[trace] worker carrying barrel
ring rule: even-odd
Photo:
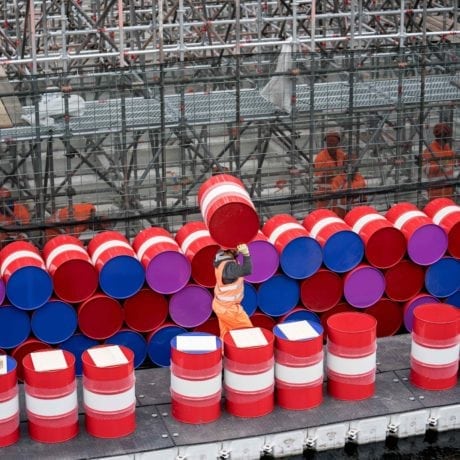
[[[241,304],[244,294],[244,281],[243,277],[252,274],[252,264],[248,246],[245,244],[239,244],[235,250],[229,249],[220,249],[216,254],[214,261],[216,284],[214,290],[214,297],[212,307],[218,319],[221,340],[228,331],[239,328],[253,327],[252,323]],[[239,253],[244,257],[241,265],[236,258]]]

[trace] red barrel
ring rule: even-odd
[[[79,239],[69,235],[60,235],[53,238],[46,243],[43,249],[43,253],[47,269],[51,276],[53,281],[55,295],[66,302],[77,303],[85,300],[94,294],[98,286],[98,274],[96,269],[92,263],[88,253]]]
[[[104,231],[95,235],[88,244],[88,251],[92,261],[99,273],[99,284],[101,289],[108,295],[114,298],[123,299],[130,297],[139,291],[143,286],[145,279],[145,271],[134,250],[127,239],[121,233],[114,231]]]
[[[415,308],[413,324],[410,360],[411,364],[410,381],[415,386],[428,390],[445,390],[455,387],[457,383],[459,366],[458,359],[460,347],[459,339],[460,327],[460,315],[459,310],[448,304],[435,303],[422,305]]]
[[[76,436],[79,430],[78,419],[78,412],[77,389],[75,373],[75,358],[72,353],[62,350],[47,350],[30,353],[23,358],[25,386],[25,399],[28,422],[29,435],[34,440],[45,443],[55,443],[64,442]]]
[[[199,204],[203,218],[212,237],[219,245],[229,248],[235,248],[238,244],[250,242],[256,235],[259,229],[259,218],[253,203],[241,180],[228,174],[218,174],[205,181],[200,187],[198,193],[198,198]]]
[[[392,300],[400,302],[408,301],[420,292],[424,285],[425,271],[424,267],[417,265],[411,261],[404,258],[403,260],[387,270],[384,275],[385,279],[385,291],[387,296]]]
[[[417,264],[426,266],[432,264],[440,259],[446,252],[448,241],[446,232],[440,227],[433,222],[431,218],[421,211],[412,203],[404,202],[393,205],[387,212],[385,216],[389,221],[393,223],[394,227],[401,230],[405,237],[407,242],[407,250],[409,258]]]
[[[220,417],[221,411],[222,385],[222,343],[219,338],[211,334],[195,332],[176,335],[171,341],[171,361],[170,370],[171,410],[173,417],[181,422],[195,424],[208,423],[214,421]]]
[[[133,241],[133,247],[145,270],[147,284],[155,291],[164,294],[172,294],[179,291],[188,283],[191,273],[191,269],[190,262],[181,250],[178,244],[168,230],[158,227],[150,227],[139,232]]]
[[[364,244],[360,236],[356,233],[352,231],[351,227],[347,224],[332,211],[328,209],[317,209],[306,216],[303,220],[302,224],[321,245],[323,250],[323,260],[326,267],[333,271],[340,273],[344,273],[356,267],[361,261],[364,255]]]
[[[0,447],[4,447],[13,444],[19,440],[20,434],[19,426],[20,420],[20,415],[18,391],[17,376],[16,372],[17,364],[15,359],[9,356],[0,354]]]
[[[353,312],[344,312],[332,315],[327,320],[328,331],[327,350],[327,386],[328,392],[332,397],[342,400],[360,400],[369,398],[375,393],[376,356],[376,330],[377,322],[374,317],[365,313]]]
[[[254,327],[258,327],[272,331],[274,326],[276,325],[277,321],[276,319],[260,311],[255,311],[250,317],[250,319]]]
[[[124,320],[129,328],[142,333],[153,331],[162,325],[165,321],[168,315],[168,301],[164,295],[156,292],[148,288],[144,288],[123,302]]]
[[[338,313],[345,312],[355,312],[358,310],[353,307],[346,302],[340,302],[332,308],[322,313],[320,317],[320,321],[323,327],[324,331],[324,338],[327,339],[328,333],[328,328],[327,321],[329,317]]]
[[[17,367],[16,371],[17,375],[19,381],[23,381],[24,377],[23,358],[30,353],[43,350],[52,349],[51,345],[32,337],[30,337],[12,350],[11,355],[17,362]]]
[[[224,337],[224,387],[226,399],[226,408],[229,413],[236,416],[249,418],[263,416],[271,412],[274,407],[274,337],[272,332],[266,329],[255,327],[232,330],[226,333]]]
[[[217,251],[220,247],[212,238],[204,222],[197,221],[195,222],[188,222],[179,229],[175,237],[176,241],[180,246],[182,251],[187,257],[191,265],[191,275],[195,282],[205,287],[214,287],[216,283],[213,262]]]
[[[100,438],[117,438],[129,435],[135,431],[136,426],[135,407],[136,407],[134,365],[134,352],[127,347],[119,345],[100,345],[88,349],[82,353],[83,377],[83,402],[85,414],[85,424],[87,432],[93,436]]]
[[[385,269],[393,266],[397,263],[404,257],[406,250],[406,240],[402,232],[398,229],[382,215],[372,206],[357,206],[346,214],[344,220],[363,240],[365,244],[365,255],[368,262],[375,267]]]
[[[448,251],[455,258],[460,259],[460,207],[452,200],[448,198],[438,198],[429,202],[425,207],[423,211],[431,218],[436,225],[438,225],[444,229],[448,236]]]
[[[0,275],[2,276],[6,286],[6,293],[9,300],[15,307],[25,310],[32,310],[40,307],[46,303],[51,296],[53,289],[52,280],[47,270],[43,259],[38,249],[33,244],[26,241],[14,241],[3,248],[0,252]]]
[[[275,326],[273,330],[275,338],[275,392],[277,404],[282,408],[294,410],[303,410],[312,408],[320,405],[323,399],[322,389],[323,379],[323,329],[319,322],[302,320],[282,323]]]
[[[403,308],[399,303],[383,297],[372,306],[366,309],[366,313],[377,319],[377,328],[376,332],[377,338],[391,336],[397,333],[403,325]]]
[[[325,268],[323,268],[310,277],[302,281],[300,287],[300,295],[303,305],[314,312],[324,312],[334,307],[341,300],[343,293],[343,278],[338,274]]]
[[[123,324],[124,316],[124,312],[119,301],[104,294],[95,294],[84,302],[78,306],[78,325],[81,332],[88,337],[97,340],[103,340],[110,337],[120,330]]]

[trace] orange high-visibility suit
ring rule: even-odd
[[[214,296],[212,308],[218,319],[220,331],[220,336],[222,340],[228,331],[239,328],[253,327],[251,321],[241,305],[244,293],[244,281],[243,276],[250,274],[252,269],[251,261],[249,256],[243,256],[243,264],[239,265],[232,256],[225,260],[215,262],[215,268],[216,284],[214,290]]]
[[[327,148],[325,148],[318,153],[314,162],[314,173],[317,185],[317,191],[322,194],[332,191],[332,181],[338,176],[342,176],[346,177],[344,173],[346,165],[347,155],[342,149],[336,149],[336,159],[329,152]],[[321,208],[328,207],[332,204],[330,200],[320,200],[316,202],[316,208]]]
[[[96,212],[96,207],[90,203],[77,203],[72,205],[72,212],[73,216],[71,220],[70,215],[69,208],[65,207],[57,210],[51,217],[48,222],[49,223],[72,222],[70,221],[78,222],[87,221],[94,217]],[[78,224],[71,226],[65,226],[61,228],[50,228],[46,230],[46,236],[48,239],[63,233],[70,233],[77,236],[79,235],[88,229],[88,224],[84,224],[76,225]]]
[[[454,177],[455,158],[455,154],[449,144],[442,144],[435,139],[424,152],[422,156],[423,160],[423,171],[426,177],[430,180],[436,181],[434,180],[450,179]],[[455,189],[451,186],[428,189],[428,196],[429,200],[442,197],[452,198]]]
[[[336,192],[348,189],[348,180],[346,175],[337,175],[333,180],[331,184],[331,191]],[[358,172],[356,172],[353,177],[351,184],[351,190],[365,189],[367,185],[364,177]],[[333,210],[337,213],[339,217],[343,218],[346,213],[346,208],[347,200],[345,197],[334,199],[336,207],[334,205]],[[354,204],[362,203],[367,201],[365,196],[360,195],[352,198],[350,202]]]
[[[28,207],[20,203],[14,202],[8,189],[2,187],[0,190],[0,226],[6,228],[10,226],[18,226],[31,223],[31,217]],[[26,235],[21,233],[12,235],[10,232],[0,232],[0,242],[5,243],[9,238],[16,239],[22,239]]]

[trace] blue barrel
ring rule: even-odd
[[[169,323],[163,325],[151,333],[149,335],[147,341],[147,352],[149,357],[154,364],[160,367],[169,367],[171,354],[171,340],[176,336],[188,332],[185,328]]]
[[[283,274],[277,274],[265,282],[260,284],[258,291],[258,305],[261,311],[267,315],[276,317],[284,315],[290,311],[299,303],[300,295],[300,288],[297,281]]]
[[[460,290],[458,290],[458,291],[448,297],[445,301],[445,303],[449,304],[458,308],[460,308]]]
[[[73,306],[60,300],[54,300],[52,299],[40,308],[34,311],[32,315],[31,324],[32,331],[35,337],[46,343],[53,344],[58,344],[68,339],[75,333],[77,326],[77,315]]]
[[[122,329],[104,342],[107,344],[122,345],[132,350],[134,354],[134,367],[137,368],[142,365],[146,358],[147,354],[147,342],[143,335],[135,331],[127,329]]]
[[[83,373],[81,356],[84,351],[97,345],[101,343],[96,340],[90,338],[80,333],[76,333],[65,341],[59,344],[59,348],[71,352],[75,357],[75,372],[77,376],[81,376]]]
[[[257,308],[257,291],[252,284],[248,282],[244,282],[244,296],[241,304],[244,310],[248,316],[252,316]]]
[[[304,308],[299,306],[295,308],[280,319],[280,323],[284,322],[305,320],[309,322],[315,322],[321,324],[320,317],[315,313]]]
[[[434,296],[440,298],[447,297],[457,292],[460,288],[460,261],[452,257],[444,257],[439,260],[428,267],[425,273],[425,286],[428,292]]]
[[[29,337],[31,330],[30,318],[27,312],[12,306],[9,305],[0,307],[0,348],[9,349],[14,348],[21,344]]]

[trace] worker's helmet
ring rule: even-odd
[[[234,260],[235,255],[233,250],[229,250],[221,249],[217,251],[217,252],[214,259],[214,263],[216,266],[222,262],[228,260]]]

